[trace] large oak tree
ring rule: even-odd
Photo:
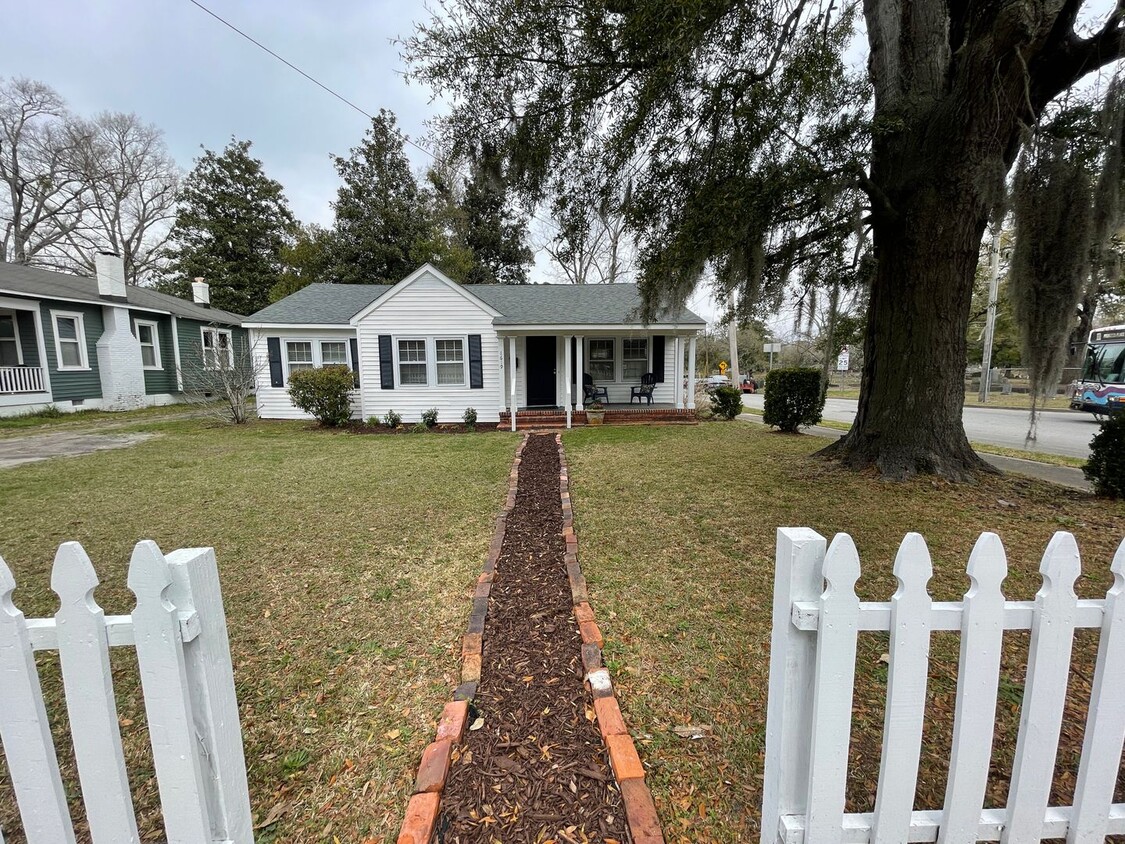
[[[988,218],[1027,131],[1055,97],[1121,54],[1123,8],[1119,3],[1089,32],[1076,31],[1083,2],[1073,0],[863,0],[868,48],[868,73],[851,74],[843,56],[854,34],[856,7],[823,0],[514,0],[449,0],[405,45],[416,74],[456,104],[448,128],[465,139],[501,137],[530,199],[564,187],[573,162],[595,156],[606,182],[634,177],[636,187],[630,217],[644,247],[642,288],[650,301],[683,299],[710,266],[722,292],[740,289],[739,302],[757,301],[804,261],[820,261],[853,231],[851,213],[855,190],[863,193],[876,264],[871,280],[861,396],[855,426],[832,450],[847,466],[876,466],[889,477],[929,471],[960,479],[984,466],[971,449],[961,423],[967,324],[979,247]]]

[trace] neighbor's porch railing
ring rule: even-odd
[[[140,842],[122,744],[111,671],[110,646],[131,646],[136,652],[167,844],[253,844],[253,835],[237,702],[215,556],[212,548],[178,550],[165,557],[154,542],[143,541],[133,551],[127,582],[138,603],[130,616],[105,616],[92,595],[99,582],[88,556],[79,543],[67,542],[57,550],[50,583],[61,605],[53,618],[27,619],[13,604],[14,577],[0,557],[0,737],[27,844],[75,844],[75,835],[36,666],[35,650],[58,651],[76,767],[90,832],[93,842]]]
[[[1041,561],[1042,586],[1033,601],[1006,601],[1000,587],[1007,574],[1006,553],[996,533],[982,533],[967,563],[971,585],[961,602],[933,602],[926,588],[933,570],[924,538],[913,532],[904,538],[893,567],[899,586],[889,603],[860,602],[854,588],[860,573],[860,560],[850,535],[838,534],[826,551],[825,539],[807,528],[778,530],[774,594],[761,842],[765,844],[932,841],[961,844],[982,840],[1024,844],[1064,836],[1069,844],[1102,842],[1106,835],[1125,833],[1125,805],[1113,802],[1125,731],[1125,541],[1110,565],[1115,579],[1105,599],[1078,600],[1073,587],[1081,569],[1078,548],[1071,533],[1056,532]],[[890,637],[884,732],[874,813],[844,812],[858,632],[887,631]],[[925,710],[931,631],[959,631],[961,643],[952,744],[943,808],[914,811]],[[1005,630],[1032,631],[1021,716],[1006,808],[983,809],[992,750],[1001,657]],[[1100,641],[1072,807],[1048,805],[1067,692],[1074,632],[1079,628],[1100,629]]]
[[[28,366],[9,366],[0,368],[0,394],[28,393],[45,392],[44,372],[42,367]]]

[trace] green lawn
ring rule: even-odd
[[[274,810],[282,812],[277,823],[259,831],[260,841],[379,841],[397,834],[419,756],[459,676],[460,641],[472,591],[504,494],[517,437],[496,432],[467,436],[359,436],[315,431],[300,423],[257,423],[239,429],[193,420],[147,424],[163,435],[133,448],[0,470],[0,551],[18,579],[15,601],[28,617],[50,615],[57,605],[49,586],[50,561],[59,542],[78,539],[85,545],[104,584],[95,595],[107,613],[128,613],[133,604],[124,582],[131,547],[139,538],[154,538],[164,550],[214,544],[222,576],[256,824]],[[142,704],[129,651],[115,648],[115,675],[125,742],[145,841],[162,834]],[[67,747],[54,658],[40,660],[61,747]],[[0,828],[13,830],[14,807],[6,775],[0,764]],[[65,761],[69,787],[78,794],[70,760]]]
[[[927,538],[937,569],[931,591],[938,600],[958,600],[967,587],[964,566],[979,531],[996,530],[1006,543],[1011,573],[1005,591],[1011,599],[1031,599],[1039,585],[1037,569],[1043,549],[1055,529],[1075,532],[1086,561],[1079,595],[1100,598],[1111,583],[1108,567],[1117,543],[1125,536],[1125,505],[1015,477],[986,477],[972,485],[952,485],[925,477],[899,484],[844,472],[808,456],[826,442],[813,437],[776,434],[752,423],[707,423],[695,428],[609,428],[565,434],[582,564],[607,641],[607,656],[629,725],[639,742],[669,842],[744,842],[758,839],[776,526],[810,526],[828,537],[845,530],[855,538],[865,566],[859,588],[864,600],[888,600],[895,588],[891,565],[902,535],[915,529]],[[848,796],[853,811],[871,811],[878,770],[886,671],[879,658],[886,649],[886,635],[862,634]],[[937,633],[918,808],[940,808],[952,718],[958,636]],[[990,805],[1003,805],[1018,718],[1027,636],[1009,633]],[[1085,633],[1080,637],[1055,797],[1068,799],[1081,735],[1095,641]],[[691,722],[712,725],[713,737],[690,742],[671,733],[673,727]]]
[[[275,816],[259,841],[388,842],[397,832],[417,761],[456,682],[469,596],[505,494],[508,469],[518,438],[510,434],[366,436],[320,432],[300,423],[256,423],[241,429],[212,427],[203,420],[140,422],[161,436],[132,448],[0,471],[0,550],[21,583],[14,600],[31,617],[54,612],[48,567],[58,542],[83,541],[105,583],[96,598],[112,614],[132,609],[124,572],[133,542],[153,537],[164,549],[209,544],[217,548],[228,615],[256,823]],[[936,566],[934,597],[957,600],[965,587],[964,563],[979,530],[998,530],[1009,546],[1011,598],[1030,598],[1039,584],[1034,570],[1052,530],[1076,532],[1090,572],[1078,585],[1083,598],[1104,594],[1112,551],[1125,523],[1125,507],[1025,479],[985,477],[974,485],[955,486],[925,478],[899,484],[841,472],[807,456],[824,442],[733,421],[689,427],[607,427],[566,433],[582,560],[629,725],[637,736],[670,842],[741,842],[757,838],[775,526],[808,525],[829,536],[840,529],[853,533],[864,559],[863,597],[885,601],[895,588],[889,567],[902,533],[918,529],[929,539]],[[849,803],[856,809],[870,809],[881,727],[885,640],[866,634],[861,646]],[[128,650],[115,649],[120,712],[145,837],[159,836],[159,817],[144,718]],[[943,783],[955,673],[956,636],[937,635],[920,801],[927,804]],[[1003,799],[1018,708],[1026,637],[1013,636],[1005,672],[996,768],[990,789],[992,803]],[[1055,792],[1064,799],[1081,734],[1084,679],[1076,679]],[[44,676],[62,746],[65,728],[52,659],[42,658]],[[690,743],[670,731],[688,721],[713,725],[714,737]],[[10,830],[15,808],[0,768],[0,826]],[[1095,643],[1088,636],[1078,643],[1079,667],[1087,677]],[[64,760],[71,789],[77,789],[69,760]]]

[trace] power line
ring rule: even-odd
[[[374,119],[373,115],[309,74],[216,13],[197,0],[188,1],[204,12],[311,82],[323,90],[370,120]],[[405,134],[399,133],[403,141],[425,153],[438,163],[444,163],[443,159],[431,150],[412,140]],[[555,222],[541,219],[533,213],[528,212],[531,218],[545,224],[558,227]],[[460,165],[454,164],[460,175],[465,176],[460,170]],[[546,247],[533,250],[537,253]]]

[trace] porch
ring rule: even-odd
[[[582,332],[560,332],[559,327],[508,326],[498,329],[498,353],[501,384],[499,415],[501,426],[514,430],[529,427],[568,427],[587,424],[584,383],[597,387],[606,411],[604,424],[649,424],[694,422],[695,326],[668,324],[645,326],[584,326]],[[637,400],[633,397],[646,374],[654,381],[651,396]]]
[[[18,300],[0,299],[0,406],[20,405],[27,403],[49,402],[51,398],[46,352],[40,320],[38,303]]]

